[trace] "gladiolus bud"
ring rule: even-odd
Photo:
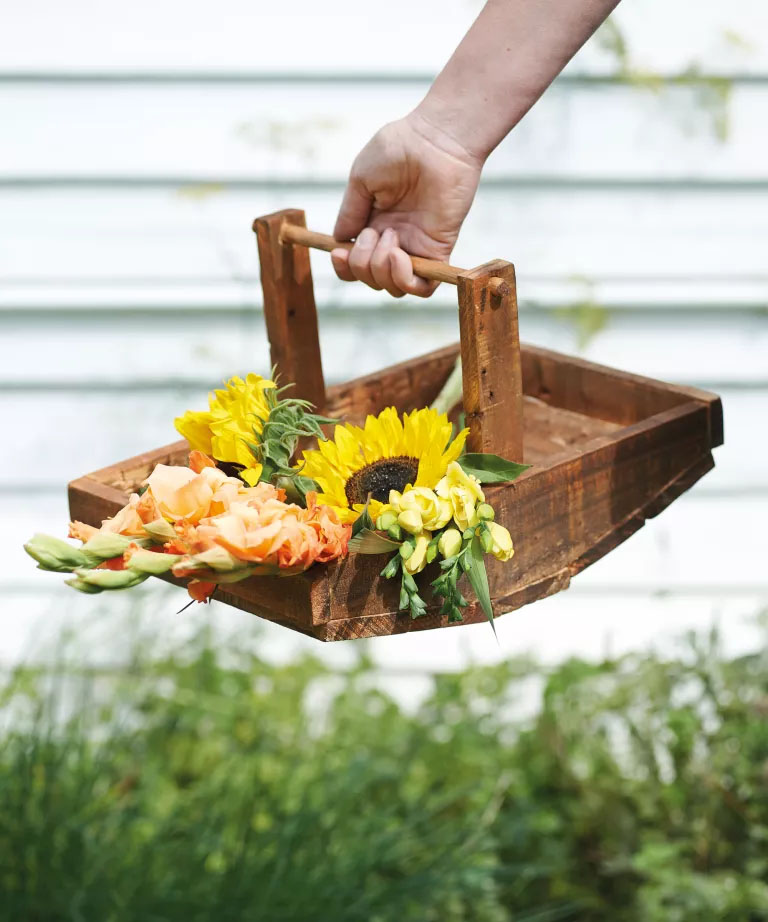
[[[83,551],[90,554],[102,560],[111,559],[122,555],[128,548],[132,542],[131,538],[114,533],[104,532],[98,532],[83,545]]]
[[[63,540],[42,534],[37,534],[23,546],[26,552],[37,561],[41,569],[59,572],[70,572],[81,567],[86,567],[94,561],[88,554]]]
[[[179,555],[175,555],[146,550],[138,550],[131,553],[127,560],[127,564],[130,569],[139,573],[155,575],[160,575],[169,571],[173,565],[183,558]]]
[[[476,508],[476,515],[480,521],[493,521],[495,518],[495,510],[487,503],[481,503]]]
[[[130,569],[117,570],[101,569],[77,569],[76,575],[80,581],[103,590],[116,590],[130,588],[142,582],[147,579],[148,574],[140,573]]]
[[[460,552],[462,545],[462,535],[456,528],[448,528],[440,536],[438,543],[438,550],[444,558],[456,556]]]

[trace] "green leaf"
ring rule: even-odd
[[[465,473],[473,475],[482,483],[500,483],[513,481],[531,466],[506,460],[492,453],[467,453],[459,458],[459,463]]]
[[[400,543],[393,541],[374,531],[364,528],[356,535],[350,539],[348,547],[350,552],[357,553],[374,555],[379,554],[390,553],[399,549]]]
[[[364,530],[370,531],[374,531],[375,526],[369,512],[370,494],[361,513],[353,524],[352,531],[352,536],[353,538]]]
[[[474,592],[496,635],[494,619],[483,549],[479,539],[474,537],[466,556],[470,566],[466,571],[469,580]]]

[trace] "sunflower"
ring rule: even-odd
[[[469,429],[464,429],[452,440],[452,425],[446,416],[433,409],[420,409],[404,415],[402,420],[394,407],[389,407],[376,416],[368,415],[363,428],[349,424],[335,426],[334,439],[319,441],[317,449],[303,452],[303,474],[317,482],[321,489],[317,502],[334,507],[342,522],[351,522],[359,515],[369,495],[371,499],[369,511],[374,520],[388,501],[390,490],[402,491],[409,485],[433,488],[445,473],[449,463],[460,457]]]
[[[270,410],[265,392],[276,387],[273,381],[256,374],[248,374],[245,379],[234,377],[225,383],[225,387],[209,394],[209,411],[189,411],[174,420],[177,431],[189,442],[190,449],[200,451],[218,461],[237,465],[239,476],[251,485],[259,481],[263,466],[256,461],[249,446],[261,432],[263,420],[268,418]]]

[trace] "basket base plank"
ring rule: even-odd
[[[616,547],[713,467],[711,449],[722,443],[722,408],[715,394],[658,382],[530,346],[521,347],[523,386],[523,456],[532,467],[512,484],[490,487],[486,491],[499,519],[512,533],[517,553],[507,565],[489,559],[488,575],[497,616],[568,587],[571,577]],[[255,578],[216,590],[216,599],[324,641],[378,636],[450,625],[433,607],[417,621],[397,610],[399,587],[378,577],[384,558],[353,555],[342,561],[291,578]],[[450,373],[459,350],[456,345],[327,390],[325,412],[356,423],[392,404],[402,412],[431,404]],[[187,444],[180,441],[74,480],[69,488],[71,518],[96,525],[116,512],[158,463],[186,463]],[[486,620],[478,604],[471,604],[464,612],[464,624]],[[429,567],[419,578],[426,599],[432,574]]]

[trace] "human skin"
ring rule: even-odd
[[[335,249],[331,255],[336,275],[344,281],[360,281],[399,298],[407,293],[428,298],[438,285],[414,275],[409,254],[447,262],[471,206],[486,158],[530,109],[571,58],[613,10],[620,0],[489,0],[422,102],[410,114],[381,128],[355,158],[334,231],[337,240],[355,240],[352,250]]]

